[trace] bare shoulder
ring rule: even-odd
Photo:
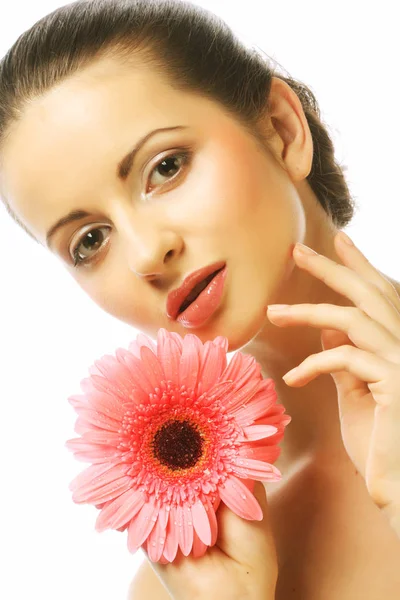
[[[150,565],[148,560],[146,558],[140,566],[129,588],[127,600],[172,600],[172,597],[162,583],[155,572]]]

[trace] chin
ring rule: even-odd
[[[188,329],[181,333],[183,337],[188,333],[194,333],[203,343],[208,340],[212,340],[219,335],[227,338],[229,343],[228,348],[229,353],[239,350],[250,343],[263,329],[267,320],[266,312],[268,306],[263,306],[258,312],[251,313],[249,309],[246,314],[240,313],[236,315],[232,312],[226,309],[221,311],[220,315],[216,314],[202,327],[198,329]]]

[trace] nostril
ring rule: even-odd
[[[174,250],[171,250],[166,253],[164,262],[165,262],[174,256]]]

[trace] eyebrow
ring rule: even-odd
[[[135,162],[136,155],[146,142],[157,133],[167,131],[187,129],[187,126],[176,126],[172,127],[159,128],[149,132],[138,140],[135,146],[118,164],[116,173],[117,177],[123,181],[125,181],[129,175]],[[73,210],[61,218],[51,226],[46,235],[46,241],[48,247],[51,239],[53,237],[57,230],[71,222],[91,216],[89,212],[82,210]]]

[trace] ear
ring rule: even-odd
[[[311,171],[313,158],[313,142],[311,132],[300,99],[292,88],[284,81],[277,77],[272,77],[270,95],[268,104],[271,123],[278,134],[269,143],[273,147],[279,161],[291,177],[292,181],[300,181],[306,178]]]

